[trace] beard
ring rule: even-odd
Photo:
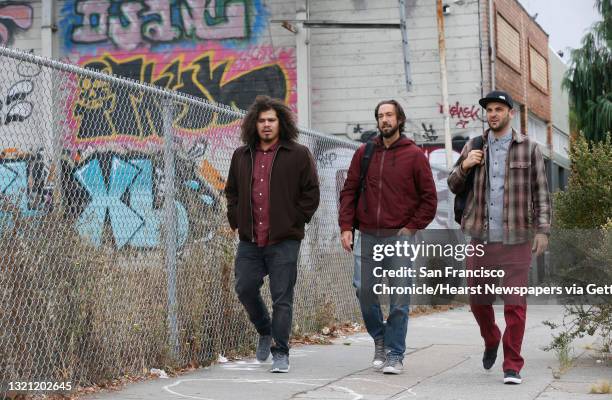
[[[380,131],[382,137],[385,138],[389,138],[395,135],[399,130],[399,126],[397,125],[393,126],[389,125],[383,125],[382,129],[379,126],[379,133]]]
[[[491,122],[488,122],[490,129],[494,132],[500,132],[504,131],[508,128],[510,121],[510,117],[509,115],[500,119],[496,126],[492,125]]]

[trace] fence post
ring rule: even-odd
[[[171,354],[174,360],[178,360],[179,348],[177,309],[176,274],[177,242],[177,234],[176,230],[177,224],[176,218],[175,191],[175,163],[174,140],[172,129],[172,125],[174,110],[174,106],[172,100],[166,97],[162,101],[164,144],[164,205],[165,257],[165,261],[167,273],[167,294],[168,318],[170,338],[170,344]]]

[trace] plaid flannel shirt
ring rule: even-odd
[[[551,223],[551,204],[546,175],[544,159],[536,144],[526,136],[518,133],[513,129],[511,142],[507,157],[503,204],[503,244],[518,244],[531,240],[531,232],[549,234]],[[486,200],[486,192],[488,188],[487,166],[488,150],[488,140],[489,129],[484,134],[483,150],[484,154],[484,165],[476,166],[473,189],[468,195],[466,204],[461,223],[462,230],[473,238],[484,241],[488,241],[488,222]],[[473,147],[473,139],[466,143],[456,164],[448,178],[449,189],[455,194],[463,191],[467,175],[461,168],[461,164]]]

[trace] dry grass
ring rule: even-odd
[[[608,394],[612,393],[611,389],[611,385],[609,380],[601,380],[596,383],[596,384],[592,385],[590,392],[592,394]]]

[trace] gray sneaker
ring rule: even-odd
[[[260,335],[256,351],[256,359],[260,362],[265,362],[268,358],[270,354],[272,341],[272,335]]]
[[[382,368],[386,360],[386,355],[384,343],[384,339],[380,338],[382,339],[379,339],[375,340],[375,348],[374,357],[372,363],[372,364],[375,369],[379,369]]]
[[[275,373],[288,373],[290,368],[288,355],[281,353],[273,353],[273,363],[270,372]]]
[[[385,363],[383,369],[383,373],[386,374],[401,374],[403,370],[403,365],[402,361],[399,356],[392,355],[388,355]]]

